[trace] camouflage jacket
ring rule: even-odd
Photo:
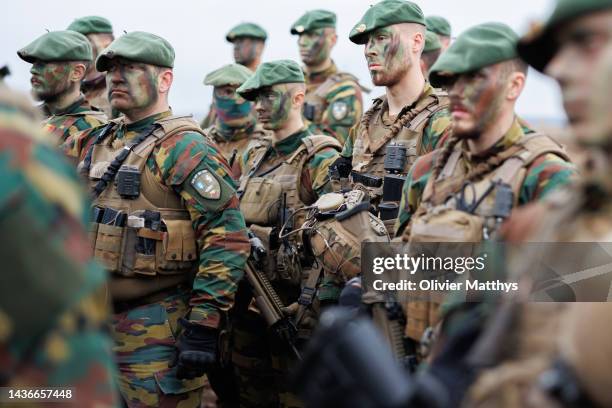
[[[160,185],[169,187],[181,197],[191,217],[199,252],[199,266],[192,288],[190,320],[200,324],[217,328],[221,319],[221,313],[229,310],[232,306],[237,285],[243,274],[243,270],[250,248],[244,220],[239,210],[239,203],[235,191],[236,186],[226,161],[213,143],[206,143],[206,139],[199,133],[191,132],[181,132],[163,141],[147,159],[146,165]],[[159,119],[170,116],[172,112],[168,111],[126,125],[122,118],[116,119],[118,125],[110,136],[110,140],[122,143],[136,137]],[[194,181],[204,169],[213,173],[220,178],[221,199],[214,200],[203,197],[193,185]],[[79,138],[62,146],[68,155],[83,160],[99,133],[104,127],[83,133]]]
[[[356,78],[350,74],[339,71],[333,62],[329,68],[321,72],[309,74],[305,72],[306,86],[306,92],[304,110],[304,114],[309,130],[314,134],[326,134],[334,137],[343,145],[348,137],[350,128],[357,124],[363,111],[362,89]]]
[[[107,121],[106,115],[102,112],[91,106],[83,95],[78,100],[63,111],[53,113],[43,104],[43,108],[46,118],[43,123],[43,127],[45,131],[52,135],[53,141],[59,146],[71,136],[83,131],[105,124]]]
[[[2,386],[13,387],[73,387],[74,399],[69,400],[79,406],[113,407],[118,405],[114,379],[116,371],[110,351],[111,340],[103,328],[109,315],[104,296],[106,276],[102,268],[92,261],[84,224],[89,210],[76,171],[48,145],[39,141],[45,138],[35,122],[18,111],[8,91],[0,88],[0,170],[4,176],[0,179],[0,237],[3,262],[0,290],[0,375]]]
[[[576,174],[575,167],[564,159],[554,154],[548,153],[540,156],[531,163],[527,169],[526,175],[521,185],[518,198],[518,205],[522,205],[542,198],[560,186],[568,184]],[[410,222],[411,217],[420,205],[423,192],[441,153],[442,149],[438,149],[419,158],[411,168],[403,187],[398,221],[396,225],[396,234],[400,236]],[[510,148],[527,134],[534,133],[517,118],[509,130],[496,144],[483,154],[477,156],[471,155],[465,147],[457,165],[469,169],[486,160],[493,155]]]

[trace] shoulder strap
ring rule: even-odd
[[[312,157],[319,151],[328,147],[332,147],[340,152],[343,146],[333,137],[325,135],[310,135],[302,139],[302,143],[298,149],[287,159],[287,163],[293,163],[305,150],[306,154],[303,159],[305,161]]]
[[[260,144],[252,147],[251,150],[259,149],[259,150],[253,161],[253,165],[250,170],[245,176],[241,178],[239,187],[237,191],[239,199],[244,193],[244,192],[249,181],[254,175],[263,163],[269,152],[272,145],[272,143],[264,138],[261,137]]]

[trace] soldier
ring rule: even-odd
[[[78,32],[86,36],[90,43],[92,48],[93,61],[95,61],[100,52],[104,49],[114,40],[113,29],[110,21],[103,17],[97,16],[88,16],[75,19],[66,29]],[[105,75],[99,72],[95,69],[95,64],[91,64],[88,68],[84,79],[81,85],[81,89],[88,103],[104,111],[108,118],[112,118],[117,116],[110,108],[106,86]]]
[[[250,228],[268,247],[264,268],[283,303],[289,306],[288,313],[303,308],[310,309],[317,300],[307,296],[319,275],[305,256],[301,235],[295,234],[279,237],[279,233],[285,234],[301,225],[306,214],[298,209],[313,203],[321,195],[331,191],[327,167],[336,159],[341,146],[334,138],[322,135],[312,135],[304,124],[302,117],[305,90],[304,75],[298,64],[289,60],[280,60],[261,64],[255,73],[236,91],[246,99],[255,101],[259,119],[264,128],[273,132],[274,136],[251,146],[243,156],[242,175],[239,191],[241,198],[240,207]],[[264,341],[266,328],[262,317],[250,310],[235,313],[235,348],[232,357],[239,375],[241,405],[250,406],[296,406],[300,403],[288,390],[288,371],[294,360],[274,340]],[[295,325],[302,326],[302,314],[299,310]],[[298,296],[303,306],[297,306]]]
[[[252,102],[244,99],[236,93],[236,89],[241,85],[254,73],[243,65],[235,64],[229,64],[209,73],[204,80],[204,84],[213,86],[213,107],[216,119],[214,125],[206,129],[206,133],[215,141],[221,152],[228,161],[237,178],[240,173],[239,161],[252,138],[263,138],[267,133],[257,122],[256,113]]]
[[[88,211],[76,172],[43,140],[37,123],[40,119],[26,98],[13,93],[0,84],[0,148],[2,180],[0,184],[0,254],[4,260],[0,289],[0,386],[12,389],[60,387],[64,389],[56,399],[63,404],[84,407],[116,407],[118,402],[114,379],[116,372],[110,347],[110,339],[103,328],[109,315],[105,297],[106,277],[103,270],[92,260],[84,226]],[[24,395],[21,401],[33,406],[37,401]],[[3,403],[20,402],[19,396],[10,400],[4,399]],[[10,397],[4,389],[2,397]]]
[[[426,77],[428,76],[428,72],[435,63],[439,57],[441,53],[442,47],[437,35],[431,31],[428,30],[426,33],[426,37],[425,46],[420,60],[422,73]]]
[[[73,31],[56,31],[46,33],[28,45],[17,52],[18,56],[25,61],[32,64],[31,73],[32,95],[38,100],[44,102],[42,106],[46,118],[43,123],[45,131],[50,134],[51,140],[58,145],[62,143],[70,136],[81,131],[106,123],[105,115],[89,104],[81,92],[80,87],[89,65],[92,61],[92,50],[87,38],[81,34]]]
[[[610,219],[611,188],[609,175],[611,163],[609,149],[612,135],[610,123],[610,69],[612,58],[612,41],[609,35],[612,24],[612,2],[608,0],[577,2],[559,0],[547,22],[537,26],[518,43],[518,54],[535,69],[554,77],[559,83],[572,133],[578,143],[585,149],[588,159],[581,171],[581,180],[540,205],[515,213],[505,229],[505,236],[537,242],[609,242],[611,228]],[[540,304],[526,303],[514,308],[514,324],[496,332],[491,326],[481,336],[493,336],[501,349],[509,349],[506,334],[513,333],[512,352],[500,361],[496,361],[497,367],[483,373],[470,391],[469,401],[472,406],[499,406],[510,397],[520,406],[610,406],[609,369],[610,351],[602,346],[609,343],[609,335],[600,323],[611,315],[609,304],[586,303],[564,304]],[[530,281],[533,261],[547,255],[540,250],[537,255],[521,254],[525,268],[512,270],[522,283]],[[491,317],[491,321],[505,314],[500,306]],[[589,254],[584,254],[584,259],[589,261]],[[604,300],[591,298],[586,301]]]
[[[259,66],[267,37],[266,31],[261,27],[254,23],[241,23],[231,29],[226,36],[226,40],[233,44],[233,55],[236,64],[243,65],[253,71]],[[214,125],[215,119],[214,102],[210,107],[208,113],[201,124],[202,130]]]
[[[375,99],[372,107],[366,112],[345,143],[340,159],[331,168],[342,178],[350,176],[353,188],[362,189],[370,194],[372,203],[379,207],[381,217],[392,234],[397,213],[403,179],[415,158],[436,148],[442,135],[450,123],[446,94],[433,88],[424,78],[419,62],[425,43],[425,21],[421,9],[414,3],[402,0],[384,0],[370,8],[351,31],[350,38],[355,44],[365,44],[364,52],[372,80],[375,85],[385,87],[385,95]],[[393,158],[389,163],[385,161],[387,155]]]
[[[331,51],[337,40],[336,29],[336,16],[333,12],[325,10],[314,10],[305,13],[291,27],[291,34],[299,36],[298,43],[301,58],[303,63],[306,82],[306,93],[304,107],[304,117],[309,121],[308,125],[311,132],[317,134],[327,134],[334,137],[343,145],[348,136],[349,129],[357,123],[362,113],[362,91],[356,77],[348,73],[339,71],[331,57]]]
[[[448,87],[453,121],[449,140],[445,146],[418,159],[410,171],[403,189],[397,232],[405,242],[478,242],[497,234],[500,221],[510,215],[494,213],[494,206],[510,208],[541,199],[559,187],[567,184],[574,173],[574,169],[561,147],[549,137],[535,132],[515,115],[514,106],[524,87],[528,67],[518,59],[515,47],[518,36],[507,26],[500,23],[488,23],[473,27],[461,34],[430,70],[430,82]],[[406,330],[407,337],[418,341],[427,327],[434,324],[436,305],[428,302],[426,309],[416,302],[408,302],[407,314],[410,318]],[[428,312],[428,308],[433,308],[433,313]]]
[[[208,141],[191,117],[172,116],[168,103],[168,94],[173,80],[174,50],[166,40],[146,32],[131,32],[118,38],[98,56],[95,67],[106,75],[111,106],[124,115],[104,126],[82,134],[80,138],[67,146],[81,161],[79,169],[91,182],[95,205],[91,230],[96,257],[111,274],[110,292],[114,301],[113,331],[116,355],[120,370],[120,389],[128,406],[172,406],[199,407],[205,372],[217,359],[217,340],[227,312],[232,306],[237,283],[241,279],[249,245],[243,218],[239,211],[231,171],[215,145]]]
[[[437,35],[442,46],[442,52],[446,50],[450,46],[451,38],[451,26],[447,19],[443,17],[439,16],[427,16],[426,19],[426,25],[428,30],[433,32]]]

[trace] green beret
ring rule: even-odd
[[[226,36],[226,40],[229,42],[234,42],[235,39],[241,37],[250,37],[263,40],[264,42],[267,38],[267,34],[265,30],[257,24],[251,23],[241,23],[236,26],[229,31]]]
[[[569,21],[583,16],[587,14],[612,8],[612,0],[558,0],[554,11],[545,24],[534,27],[530,32],[521,39],[517,45],[519,56],[526,62],[537,70],[542,72],[550,61],[558,51],[559,47],[554,38],[554,34],[558,27]]]
[[[302,69],[297,63],[291,60],[277,60],[263,63],[259,65],[254,74],[244,83],[237,89],[238,93],[247,100],[254,100],[259,89],[264,87],[268,87],[276,84],[293,83],[304,83],[305,81]]]
[[[423,52],[430,52],[439,50],[443,47],[442,46],[437,34],[431,31],[427,30],[425,44]]]
[[[91,45],[85,36],[75,31],[65,30],[67,31],[60,31],[48,32],[21,49],[17,52],[18,56],[26,62],[33,63],[37,60],[48,62],[57,61],[91,61],[93,57]]]
[[[425,25],[425,19],[422,11],[418,5],[412,2],[403,0],[383,0],[378,3],[370,7],[358,23],[352,29],[348,39],[357,44],[366,44],[369,33],[379,28],[395,24],[404,23],[415,23]]]
[[[204,80],[204,84],[213,86],[238,85],[242,85],[247,79],[253,75],[253,71],[246,67],[240,64],[228,64],[207,74]]]
[[[462,33],[454,42],[440,57],[430,70],[429,77],[432,86],[440,86],[442,73],[447,73],[453,75],[471,72],[487,66],[511,59],[517,58],[516,45],[519,36],[509,27],[502,23],[484,23],[473,27]]]
[[[320,10],[316,10],[308,11],[297,20],[292,26],[290,31],[292,35],[297,35],[317,29],[330,27],[335,28],[336,26],[336,14],[330,11],[318,9]]]
[[[97,16],[87,16],[76,19],[68,26],[67,30],[75,31],[85,35],[95,33],[107,33],[112,34],[113,30],[112,26],[109,20],[103,17]]]
[[[130,60],[157,66],[173,68],[174,63],[175,53],[173,48],[169,42],[159,36],[145,32],[135,31],[126,34],[116,39],[106,48],[101,52],[96,61],[96,69],[101,72],[106,71],[110,60],[114,58],[121,57]]]
[[[450,37],[451,35],[451,26],[447,19],[443,17],[439,16],[430,16],[426,17],[426,23],[427,29],[439,35]]]

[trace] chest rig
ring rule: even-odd
[[[437,177],[429,179],[423,192],[422,200],[402,238],[410,243],[409,250],[418,251],[418,243],[462,242],[467,243],[475,243],[494,238],[502,222],[509,216],[512,209],[518,205],[519,195],[529,167],[535,160],[543,155],[550,153],[569,160],[561,145],[546,135],[538,133],[531,133],[524,136],[512,146],[494,155],[479,165],[493,167],[489,172],[480,172],[480,176],[471,176],[479,173],[477,166],[470,171],[460,164],[463,155],[461,143],[457,143]],[[429,301],[420,301],[410,300],[404,303],[407,316],[406,335],[416,341],[420,340],[427,328],[436,324],[439,319],[439,307],[443,299],[440,293],[422,293]]]
[[[351,80],[357,83],[357,78],[348,73],[340,72],[335,72],[319,85],[307,85],[307,90],[305,98],[305,102],[303,108],[303,114],[304,118],[314,123],[319,124],[322,122],[324,113],[327,109],[329,105],[327,98],[328,93],[336,84],[345,80]]]
[[[238,192],[240,199],[240,208],[250,229],[261,239],[268,252],[266,269],[271,281],[283,280],[295,285],[302,281],[300,264],[305,260],[298,259],[303,244],[300,235],[292,234],[282,240],[278,237],[281,233],[286,234],[302,225],[307,213],[302,208],[313,203],[317,198],[311,190],[301,185],[301,177],[305,164],[322,148],[332,147],[340,151],[341,146],[338,141],[331,137],[322,135],[306,136],[298,149],[289,156],[277,157],[270,160],[266,160],[271,150],[271,141],[267,140],[261,142],[253,148],[252,159],[248,164],[249,172],[242,178]],[[287,269],[292,264],[293,270]]]
[[[402,188],[406,175],[416,158],[423,154],[422,142],[423,132],[432,115],[448,106],[448,99],[445,92],[434,89],[432,93],[418,101],[414,107],[402,111],[394,123],[389,125],[384,123],[383,116],[388,106],[385,97],[376,99],[371,109],[364,115],[354,142],[351,178],[351,184],[357,188],[366,189],[372,198],[373,203],[377,205],[380,217],[388,227],[391,235],[397,217]]]
[[[198,254],[195,235],[189,214],[180,196],[170,187],[160,182],[146,164],[157,148],[162,142],[181,132],[202,132],[190,117],[168,117],[157,121],[135,138],[122,144],[110,137],[113,131],[119,124],[118,120],[107,125],[89,150],[80,170],[87,175],[95,195],[90,235],[96,260],[117,277],[138,278],[149,278],[156,283],[142,283],[129,294],[119,296],[123,299],[140,297],[163,288],[166,282],[170,285],[175,284],[197,268]],[[167,275],[184,275],[171,279],[156,279]]]
[[[266,133],[260,125],[256,125],[250,134],[244,133],[243,136],[235,140],[229,140],[220,135],[214,127],[208,128],[204,132],[216,145],[219,149],[221,153],[231,166],[240,158],[247,149],[253,139],[260,139],[265,137]]]

